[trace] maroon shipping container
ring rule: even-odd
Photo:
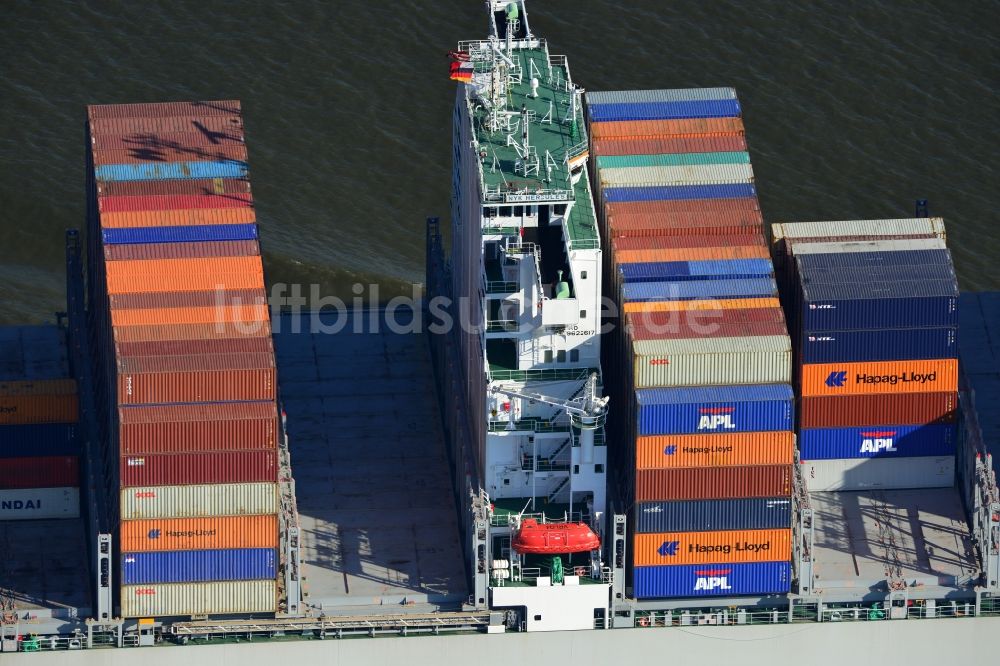
[[[120,457],[120,487],[263,482],[276,482],[278,477],[277,450],[198,452],[175,454],[152,454],[137,456],[124,455]]]
[[[100,197],[125,196],[133,197],[140,196],[181,195],[213,195],[246,194],[251,190],[249,179],[231,179],[217,178],[215,179],[188,179],[133,181],[121,181],[97,183],[97,192]]]
[[[205,258],[247,256],[260,256],[259,242],[255,240],[245,240],[241,241],[220,241],[165,243],[104,245],[104,258],[109,261],[192,258]]]
[[[256,336],[254,337],[241,337],[225,339],[170,341],[125,342],[116,343],[116,353],[119,358],[135,357],[182,356],[238,354],[274,353],[273,338]]]
[[[215,307],[221,305],[259,305],[268,303],[264,289],[239,289],[235,290],[188,292],[149,292],[114,294],[108,296],[111,310],[128,309],[155,309],[201,307]]]
[[[52,457],[6,458],[0,460],[0,489],[18,489],[68,487],[78,487],[80,482],[79,471],[79,458],[75,456]]]
[[[107,118],[131,118],[181,116],[197,115],[202,117],[220,115],[241,115],[241,103],[237,100],[221,100],[213,101],[117,104],[101,105],[88,105],[88,118],[92,119]]]
[[[99,210],[103,213],[149,211],[183,210],[199,208],[211,209],[228,208],[253,208],[252,196],[248,194],[227,194],[225,195],[172,195],[150,196],[107,196],[99,198],[98,202]]]
[[[177,162],[226,161],[246,162],[248,158],[246,146],[236,145],[181,148],[170,145],[168,146],[139,146],[125,150],[108,150],[92,151],[91,155],[95,166],[99,166],[119,164],[136,164],[154,162],[166,163]]]
[[[933,393],[911,393],[808,397],[801,397],[799,415],[801,428],[838,428],[861,427],[887,424],[896,425],[953,424],[957,418],[958,394],[951,392]]]
[[[91,150],[120,150],[155,149],[161,146],[172,146],[177,149],[193,149],[197,148],[208,149],[218,146],[237,145],[244,145],[244,139],[242,130],[231,130],[227,132],[177,132],[169,133],[133,132],[123,135],[108,134],[97,136],[91,136]]]
[[[727,499],[757,497],[774,497],[789,496],[791,491],[792,465],[760,465],[756,466],[685,468],[636,470],[636,502],[700,499]]]
[[[115,342],[128,342],[233,338],[250,336],[271,336],[270,321],[264,321],[252,326],[248,323],[232,322],[129,326],[117,327],[113,330]]]
[[[762,217],[758,211],[744,210],[738,211],[696,212],[650,215],[620,214],[606,216],[606,224],[612,238],[623,236],[661,236],[697,234],[706,235],[744,235],[759,232],[762,228]]]
[[[695,321],[690,315],[700,313],[694,312],[678,312],[674,314],[689,315],[680,318],[679,325],[652,326],[642,323],[642,319],[631,329],[632,339],[637,340],[653,340],[734,337],[767,336],[787,335],[787,328],[784,322],[769,321],[720,323],[711,320]]]
[[[676,154],[683,153],[735,152],[747,150],[747,144],[744,136],[682,136],[655,138],[594,138],[591,143],[591,153],[596,156],[643,155]]]
[[[606,216],[621,214],[640,214],[656,216],[674,213],[693,212],[705,212],[743,210],[752,210],[759,211],[760,207],[756,198],[739,198],[735,199],[695,199],[652,201],[615,202],[604,204],[604,212]]]
[[[787,329],[782,309],[774,308],[733,309],[656,312],[640,312],[625,314],[632,340],[676,339],[706,337],[733,337],[787,335]]]
[[[117,380],[119,405],[136,404],[157,404],[230,401],[274,400],[276,396],[274,354],[222,354],[215,356],[177,356],[121,358],[117,360],[118,372]]]
[[[612,247],[614,251],[627,250],[681,249],[690,248],[717,247],[766,247],[766,241],[761,233],[748,233],[736,235],[694,235],[672,236],[620,236],[612,239]]]
[[[243,132],[243,118],[238,114],[208,116],[196,115],[126,118],[90,118],[89,123],[91,135],[100,138],[107,136],[122,136],[143,133],[165,134],[170,133],[193,133],[197,132],[209,134],[218,133]]]
[[[239,450],[271,450],[278,446],[278,417],[276,403],[270,401],[246,403],[217,403],[151,406],[131,406],[118,408],[119,422],[119,451],[121,455],[178,453]]]

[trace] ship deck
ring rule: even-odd
[[[905,581],[912,590],[921,590],[929,596],[943,588],[965,586],[977,576],[978,568],[958,488],[940,489],[848,492],[819,492],[809,494],[815,518],[814,589],[828,597],[842,596],[863,598],[867,592],[885,595],[887,577],[892,574]]]
[[[46,520],[0,521],[0,609],[4,602],[13,602],[23,625],[30,627],[34,621],[43,621],[49,618],[88,617],[91,605],[91,586],[89,580],[88,547],[85,536],[84,519],[50,519]]]
[[[426,603],[450,605],[466,600],[467,592],[464,564],[427,339],[421,332],[392,332],[378,310],[346,316],[346,325],[338,332],[322,332],[312,325],[313,315],[283,316],[275,333],[281,398],[288,417],[289,442],[302,533],[305,603],[329,613],[361,606],[409,605]],[[327,328],[335,324],[337,313],[328,313],[316,320]],[[398,313],[394,321],[407,327],[413,314]],[[370,312],[380,321],[377,330],[371,330]]]

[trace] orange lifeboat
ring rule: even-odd
[[[524,520],[512,539],[512,548],[519,553],[551,555],[591,551],[600,547],[600,538],[585,523],[539,523],[534,519],[529,518]]]

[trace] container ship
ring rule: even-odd
[[[222,101],[89,106],[85,120],[88,206],[85,237],[67,232],[67,313],[51,326],[0,329],[0,525],[5,568],[0,582],[3,651],[69,649],[276,635],[312,638],[450,631],[487,633],[1000,616],[1000,503],[992,452],[1000,438],[994,409],[1000,385],[1000,294],[960,294],[943,222],[919,202],[913,219],[764,223],[738,95],[731,87],[591,92],[574,83],[568,61],[532,32],[523,1],[488,1],[489,37],[460,43],[447,56],[455,82],[450,250],[445,252],[440,219],[427,219],[427,282],[423,300],[408,307],[303,312],[268,297],[240,102]]]

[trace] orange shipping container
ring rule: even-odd
[[[778,298],[761,298],[757,299],[701,299],[682,301],[628,302],[621,305],[624,313],[713,310],[737,308],[741,309],[774,308],[781,307]]]
[[[805,397],[811,396],[951,392],[958,391],[958,360],[952,359],[878,362],[811,364],[801,365],[801,395]]]
[[[720,467],[746,465],[792,465],[794,452],[794,434],[789,431],[714,434],[647,436],[638,437],[636,443],[636,469],[699,467]]]
[[[221,209],[199,208],[197,209],[108,212],[101,213],[100,220],[102,228],[125,228],[148,227],[215,225],[228,224],[244,224],[256,222],[255,211],[251,208],[225,208]]]
[[[768,248],[762,246],[706,247],[673,248],[638,250],[619,250],[614,253],[614,260],[616,264],[629,263],[711,260],[752,259],[770,259],[770,254]]]
[[[239,306],[201,307],[122,310],[112,310],[112,325],[116,327],[170,324],[187,324],[244,323],[248,333],[252,333],[259,328],[259,323],[270,318],[268,305],[244,305]]]
[[[253,516],[235,516],[204,518],[166,519],[123,521],[120,526],[121,552],[142,552],[244,548],[275,548],[278,544],[278,527],[276,515],[257,515]]]
[[[249,336],[269,336],[271,332],[270,320],[265,319],[252,325],[247,323],[195,323],[127,326],[114,328],[114,338],[116,342],[142,342],[233,338]]]
[[[263,274],[262,259],[258,256],[235,256],[228,257],[194,258],[111,261],[105,263],[108,279],[115,277],[131,277],[151,275],[158,276],[189,275],[201,275],[210,276],[228,274]]]
[[[113,294],[143,292],[164,292],[203,291],[215,289],[229,290],[244,289],[255,289],[264,287],[263,277],[261,273],[206,273],[202,274],[182,274],[160,275],[152,274],[108,276],[107,281],[108,293]],[[131,262],[114,262],[118,263],[133,263]]]
[[[780,561],[788,561],[791,555],[791,529],[775,529],[771,530],[748,530],[670,533],[635,534],[634,564],[639,565],[669,565]]]
[[[594,139],[613,137],[641,137],[645,138],[668,137],[680,135],[693,136],[732,135],[744,136],[744,124],[740,118],[705,118],[699,119],[623,121],[591,123],[589,127],[591,135]]]
[[[55,423],[76,423],[78,419],[78,399],[76,394],[64,395],[38,395],[0,396],[0,425]]]

